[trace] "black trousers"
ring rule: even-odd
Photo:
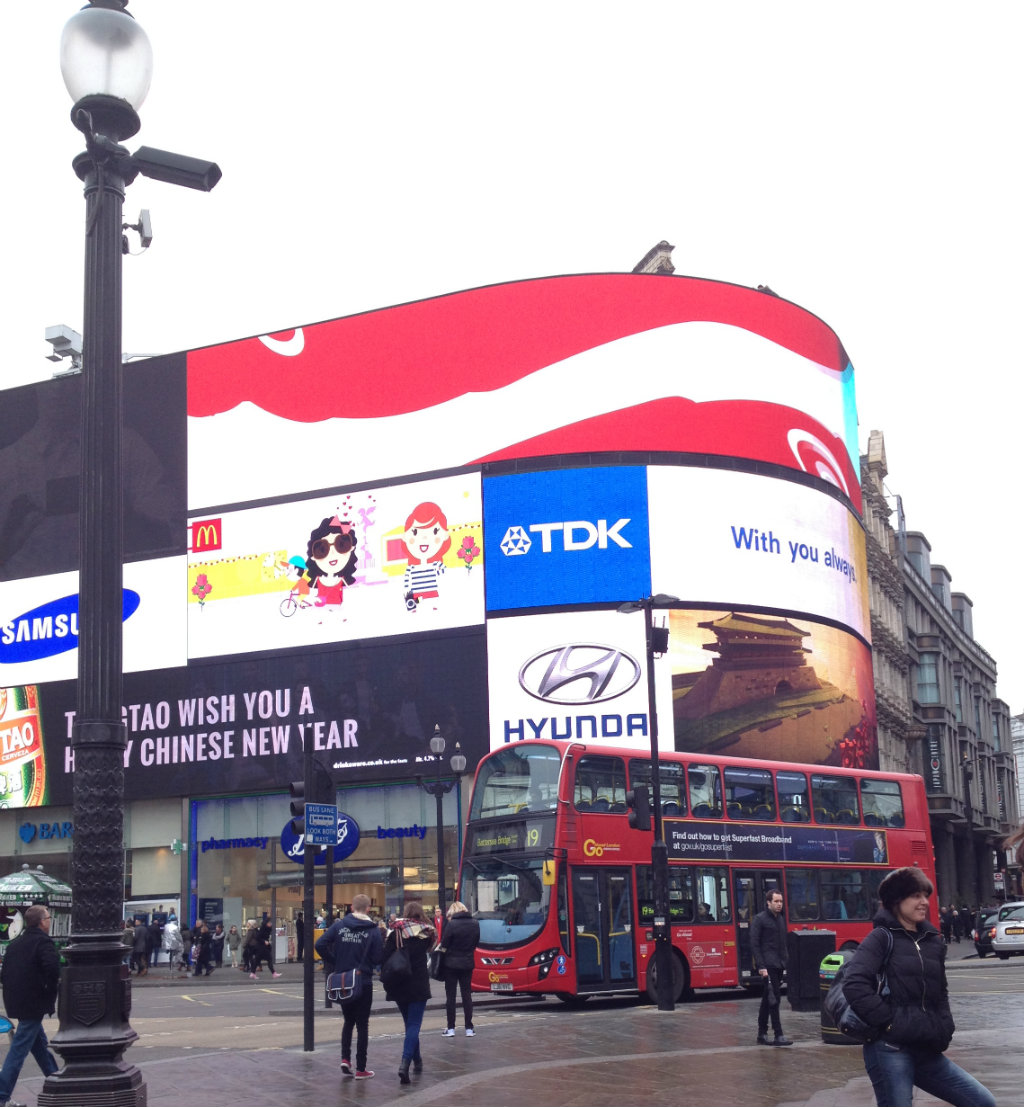
[[[758,1036],[766,1035],[770,1017],[773,1033],[779,1037],[783,1032],[780,1019],[781,989],[783,972],[782,968],[767,967],[767,981],[770,981],[775,1001],[773,1005],[769,1005],[767,983],[762,994],[761,1003],[758,1013]]]
[[[471,986],[472,968],[460,971],[454,971],[446,968],[445,973],[446,1011],[448,1029],[454,1029],[456,1018],[456,988],[460,991],[466,1029],[473,1029],[473,1002]]]
[[[357,1071],[365,1071],[367,1067],[368,1029],[373,997],[372,983],[364,977],[363,993],[355,1001],[342,1007],[343,1021],[341,1037],[341,1060],[350,1060],[353,1029],[356,1033],[356,1046],[355,1067]]]

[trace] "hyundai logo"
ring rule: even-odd
[[[641,666],[631,655],[612,647],[596,644],[573,644],[554,647],[536,654],[524,663],[519,672],[519,685],[530,695],[543,701],[567,705],[585,705],[615,698],[630,690],[641,678]]]

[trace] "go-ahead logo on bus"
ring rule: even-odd
[[[519,684],[529,695],[546,702],[567,705],[586,705],[616,698],[633,688],[639,680],[642,670],[637,660],[627,653],[610,646],[595,644],[569,644],[554,647],[536,654],[524,663],[519,672]]]

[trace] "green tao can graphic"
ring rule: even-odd
[[[38,806],[45,803],[47,787],[46,770],[36,686],[19,686],[11,688],[0,688],[0,808],[17,808]]]

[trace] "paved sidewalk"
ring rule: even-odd
[[[150,1107],[279,1107],[336,1107],[364,1103],[382,1107],[451,1107],[452,1103],[499,1107],[628,1107],[652,1103],[698,1107],[875,1107],[859,1048],[822,1043],[818,1012],[792,1012],[784,1002],[784,1025],[797,1044],[784,1050],[754,1044],[755,1000],[738,994],[683,1004],[671,1012],[619,1003],[593,1004],[574,1014],[555,1002],[521,1004],[507,999],[481,1002],[475,1019],[477,1036],[440,1037],[444,1020],[437,997],[431,1002],[421,1038],[425,1071],[404,1088],[397,1079],[403,1029],[393,1007],[382,1002],[371,1022],[370,1064],[378,1075],[370,1082],[342,1077],[338,1067],[339,1013],[317,1009],[316,1050],[307,1054],[295,1046],[242,1049],[182,1049],[156,1059],[134,1046],[130,1058],[142,1071]],[[970,996],[962,1001],[973,1014],[959,1030],[949,1055],[990,1086],[1001,1107],[1024,1107],[1019,1055],[1024,1022],[1024,1006],[1014,991]],[[18,1083],[17,1096],[33,1104],[43,1080],[33,1073]],[[951,966],[958,974],[998,963],[952,956]],[[998,962],[1024,989],[1024,964]],[[301,980],[301,966],[287,966],[283,980]],[[939,1100],[917,1094],[914,1107],[933,1107]],[[175,986],[147,976],[139,987]],[[992,1017],[979,1026],[978,1011],[991,1009]],[[296,1020],[287,1020],[293,1042]],[[238,971],[239,984],[253,983]]]

